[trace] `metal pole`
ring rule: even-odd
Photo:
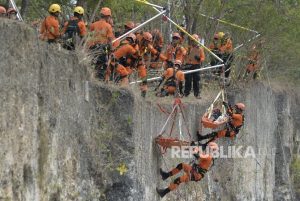
[[[222,67],[225,65],[223,64],[218,64],[220,65],[211,66],[203,68],[195,69],[196,70],[183,71],[184,74],[188,74],[196,72],[198,72],[210,69]],[[147,79],[147,83],[149,81],[154,81],[163,79],[160,77],[155,77],[153,78]],[[137,80],[139,81],[130,82],[130,84],[133,84],[140,83],[143,81],[141,80]]]
[[[159,12],[158,14],[148,20],[144,22],[138,26],[131,30],[119,37],[113,40],[112,43],[117,42],[115,41],[121,40],[123,39],[131,33],[132,33],[139,29],[148,23],[152,21],[165,13],[166,13],[166,10]]]
[[[210,69],[222,67],[225,65],[223,64],[218,64],[220,65],[211,66],[203,68],[201,68],[193,70],[184,71],[183,73],[186,74],[195,73],[193,72],[198,72]]]
[[[17,17],[20,21],[24,21],[23,20],[21,16],[20,12],[15,3],[14,0],[10,0],[10,3],[12,6],[17,12]]]

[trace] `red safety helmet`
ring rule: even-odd
[[[132,39],[135,44],[136,39],[136,35],[132,33],[131,33],[125,38],[129,38]]]
[[[180,60],[175,60],[174,65],[178,65],[181,66],[182,65],[182,61]]]
[[[245,109],[245,105],[242,103],[238,103],[234,105],[236,106],[235,107],[241,110],[242,111],[246,110]]]
[[[134,22],[130,21],[129,21],[125,24],[125,28],[126,27],[130,29],[133,29],[135,26]]]
[[[6,9],[2,6],[0,6],[0,14],[6,14]]]
[[[181,37],[179,33],[176,32],[172,34],[172,38],[177,38],[181,39]]]
[[[103,16],[111,16],[111,9],[107,7],[103,7],[100,12]]]
[[[218,33],[215,33],[214,35],[214,39],[217,40],[219,39],[219,37]]]
[[[17,11],[13,8],[9,8],[7,11],[8,14],[13,13],[17,13]]]
[[[143,33],[143,38],[147,41],[152,42],[152,38],[153,38],[151,34],[152,33],[146,32]]]
[[[198,41],[199,41],[200,37],[199,39],[199,35],[195,34],[193,34],[192,37]]]

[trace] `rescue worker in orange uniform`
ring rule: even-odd
[[[96,67],[97,76],[100,80],[104,80],[105,78],[105,73],[107,68],[107,64],[109,55],[112,50],[112,41],[114,38],[113,29],[110,23],[112,14],[110,9],[106,7],[103,7],[100,11],[101,16],[100,20],[97,21],[91,24],[90,27],[91,34],[91,38],[88,42],[89,47],[91,51],[94,56],[93,63],[94,63]]]
[[[221,55],[221,59],[224,61],[225,67],[225,77],[228,78],[230,74],[231,70],[231,63],[232,63],[234,58],[233,57],[233,46],[232,39],[229,34],[230,33],[226,33],[221,39],[221,45],[219,49]]]
[[[151,54],[151,61],[150,68],[152,69],[156,69],[161,67],[162,65],[160,61],[158,60],[161,60],[160,56],[159,56],[162,50],[164,40],[162,35],[158,29],[154,29],[151,33],[153,37],[153,43],[152,43],[154,48],[158,51],[155,55]]]
[[[171,95],[177,95],[176,93],[178,90],[179,94],[177,94],[182,97],[183,95],[183,85],[185,80],[183,72],[182,73],[181,68],[182,64],[180,60],[176,60],[173,67],[168,68],[164,73],[161,80],[159,84],[156,88],[155,91],[158,91],[160,86],[160,85],[164,85],[158,93],[156,93],[156,96],[161,97],[163,97]]]
[[[203,48],[196,42],[190,39],[189,40],[189,45],[185,59],[186,65],[185,63],[184,70],[192,70],[199,69],[204,61],[205,60],[205,56]],[[200,72],[196,72],[194,73],[186,74],[185,77],[185,84],[184,95],[187,96],[190,94],[193,85],[194,96],[199,99],[200,97]],[[200,37],[196,34],[193,35],[193,39],[194,38],[198,41],[200,41]]]
[[[106,81],[108,81],[110,77],[112,71],[116,70],[115,71],[118,77],[117,81],[115,82],[120,82],[121,86],[125,86],[128,85],[128,77],[132,72],[132,68],[133,64],[137,58],[138,47],[136,43],[136,38],[135,34],[131,33],[126,37],[126,41],[123,42],[115,51],[112,55],[112,59],[110,68],[108,68],[109,72],[108,70],[106,77]]]
[[[215,142],[211,142],[209,143],[208,144],[208,151],[206,152],[199,152],[200,150],[195,153],[194,156],[197,160],[192,164],[182,163],[178,164],[175,168],[168,172],[164,172],[161,168],[160,173],[162,177],[163,181],[170,177],[176,175],[182,171],[183,169],[184,173],[182,176],[178,177],[172,182],[171,182],[167,188],[163,189],[159,189],[157,188],[156,190],[160,197],[163,197],[168,193],[175,190],[181,183],[186,183],[192,181],[198,182],[199,181],[204,178],[205,175],[210,169],[213,165],[214,159],[212,154],[218,150],[218,146]]]
[[[146,96],[146,93],[148,89],[147,84],[147,67],[150,66],[151,56],[151,55],[155,55],[159,54],[160,55],[158,51],[154,48],[152,44],[153,40],[152,34],[148,32],[143,32],[143,36],[139,41],[137,38],[138,42],[138,47],[139,49],[138,54],[139,58],[137,64],[137,66],[139,78],[143,80],[142,84],[140,86],[141,92],[141,96],[144,97]]]
[[[226,125],[225,129],[219,130],[221,131],[213,132],[211,133],[203,136],[201,135],[197,132],[198,141],[201,141],[205,139],[209,139],[209,141],[207,142],[213,141],[219,138],[226,137],[230,137],[232,140],[239,132],[244,123],[244,115],[243,113],[245,109],[245,105],[242,103],[238,103],[234,105],[234,108],[233,108],[227,104],[229,103],[223,102],[224,107],[225,106],[229,119]]]
[[[79,41],[73,41],[74,37],[79,37],[79,39],[82,39],[85,35],[86,37],[87,32],[86,28],[85,23],[83,20],[84,10],[81,6],[78,6],[74,8],[74,16],[70,18],[71,19],[64,24],[63,32],[62,30],[63,37],[66,41],[65,44],[65,48],[69,50],[74,50],[75,48],[75,44],[73,44]]]
[[[8,18],[13,20],[17,20],[17,11],[13,8],[8,8],[7,12],[7,16]]]
[[[221,40],[224,35],[223,31],[218,33],[215,33],[214,36],[213,41],[210,43],[209,48],[210,50],[220,58],[222,57],[221,52],[220,54]],[[212,66],[217,65],[222,63],[219,60],[212,56],[210,56],[210,65]],[[216,69],[212,70],[212,72],[218,75],[221,75],[222,71],[221,67]]]
[[[258,76],[258,69],[260,65],[259,60],[260,62],[260,54],[258,49],[259,49],[256,44],[253,44],[252,49],[251,47],[250,53],[248,57],[248,60],[246,72],[244,76],[244,78],[248,76],[249,74],[253,73],[253,79],[256,79]]]
[[[120,35],[122,35],[128,32],[134,28],[135,26],[134,22],[130,21],[126,22],[126,24],[124,26],[124,30],[122,34]]]
[[[165,59],[164,59],[167,63],[167,68],[172,67],[173,65],[175,60],[180,60],[182,64],[184,62],[184,58],[187,52],[185,48],[181,45],[181,37],[179,33],[173,33],[172,36],[172,41],[170,45],[169,44],[164,55],[165,57]]]
[[[91,39],[89,42],[90,47],[99,44],[106,44],[104,45],[110,44],[114,38],[113,29],[110,23],[109,23],[111,20],[111,12],[110,8],[104,7],[103,7],[100,12],[101,16],[100,20],[99,20],[95,22],[90,25],[90,30],[92,33]]]
[[[0,17],[4,18],[7,17],[7,12],[5,8],[6,7],[0,6]]]
[[[40,31],[41,37],[41,39],[47,41],[48,43],[52,43],[56,42],[59,37],[60,39],[61,34],[60,33],[60,28],[59,24],[58,17],[61,12],[61,8],[60,5],[56,4],[52,4],[49,8],[48,10],[50,14],[50,15],[46,17],[44,21],[42,23]]]

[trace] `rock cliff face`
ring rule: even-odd
[[[144,201],[160,200],[155,191],[155,186],[164,187],[169,183],[160,180],[158,168],[169,169],[182,160],[170,158],[168,153],[162,157],[153,141],[159,132],[167,116],[159,110],[155,102],[141,100],[126,89],[118,89],[112,86],[106,86],[92,79],[87,67],[81,64],[76,55],[38,41],[34,30],[17,22],[0,19],[0,67],[1,71],[0,78],[0,200],[47,200],[54,201],[63,200]],[[245,125],[240,134],[234,141],[220,139],[219,143],[226,149],[233,145],[242,145],[242,153],[247,152],[247,146],[253,148],[257,158],[216,159],[214,166],[201,182],[180,186],[177,191],[167,196],[165,200],[226,200],[300,200],[293,175],[299,173],[291,165],[299,151],[300,128],[299,124],[300,116],[298,106],[300,102],[299,93],[286,90],[275,90],[261,83],[255,83],[243,89],[230,89],[228,94],[229,102],[245,102],[247,106]],[[210,103],[206,101],[185,104],[185,113],[192,136],[198,127],[198,119]],[[172,103],[163,105],[170,110]],[[121,175],[123,168],[125,173]]]

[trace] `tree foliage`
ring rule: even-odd
[[[236,45],[243,43],[254,36],[253,33],[203,17],[201,14],[223,19],[229,22],[253,29],[261,33],[264,40],[264,54],[268,64],[268,68],[273,77],[298,80],[300,76],[299,58],[300,50],[300,45],[298,38],[300,35],[300,15],[299,0],[195,0],[169,0],[171,10],[170,12],[172,19],[180,24],[185,23],[189,32],[201,34],[208,42],[216,31],[230,32]],[[72,13],[72,9],[76,3],[83,6],[86,11],[86,21],[90,21],[93,12],[99,1],[91,0],[60,0],[55,1],[51,0],[17,0],[17,5],[24,7],[20,9],[28,21],[35,19],[42,18],[47,15],[47,8],[52,3],[58,3],[62,5],[63,9],[63,19],[67,19]],[[111,8],[113,12],[113,16],[116,27],[121,27],[126,21],[131,20],[137,22],[141,22],[155,15],[156,11],[149,6],[132,0],[100,0],[100,7],[107,6]],[[158,19],[144,28],[147,29],[160,28],[167,37],[170,31],[169,24]],[[149,0],[150,2],[167,7],[168,7],[168,0]],[[7,0],[2,0],[1,4],[7,4]],[[238,54],[244,54],[242,49]],[[173,27],[173,31],[177,29]]]

